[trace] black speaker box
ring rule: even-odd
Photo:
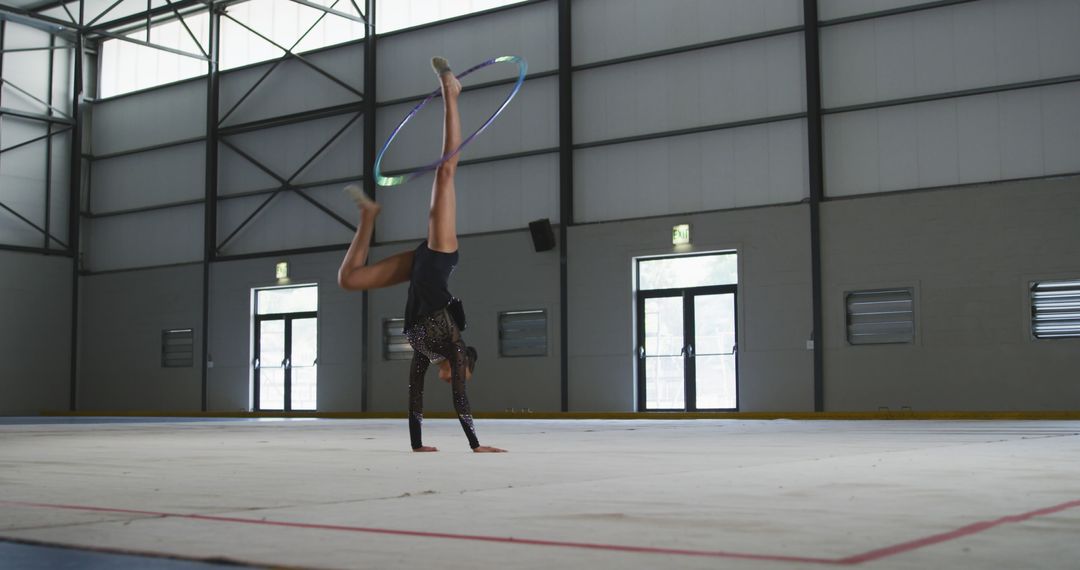
[[[551,250],[555,247],[555,238],[550,221],[547,218],[538,220],[529,223],[529,226],[535,251],[539,252]]]

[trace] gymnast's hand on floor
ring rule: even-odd
[[[476,453],[500,453],[505,452],[507,450],[489,446],[478,446],[472,450]]]
[[[422,446],[417,448],[413,448],[414,453],[415,452],[434,452],[438,451],[436,447],[428,446]]]

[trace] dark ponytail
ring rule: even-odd
[[[472,373],[475,367],[478,360],[478,353],[475,347],[467,346],[466,349],[466,365],[469,372]]]

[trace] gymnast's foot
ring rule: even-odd
[[[434,70],[439,77],[441,83],[444,96],[455,96],[459,94],[462,86],[451,70],[448,61],[444,58],[436,56],[432,58],[432,66]]]
[[[360,186],[356,184],[349,184],[343,189],[346,193],[357,205],[363,212],[368,212],[377,215],[381,209],[381,206],[369,197],[366,194]]]

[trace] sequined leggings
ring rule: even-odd
[[[470,447],[475,449],[479,445],[465,388],[466,346],[457,327],[445,308],[422,319],[404,333],[415,352],[411,364],[409,386],[409,424],[411,443],[414,449],[422,446],[421,429],[423,418],[423,395],[425,374],[432,361],[449,360],[451,367],[451,382],[454,406],[461,425],[468,439]]]

